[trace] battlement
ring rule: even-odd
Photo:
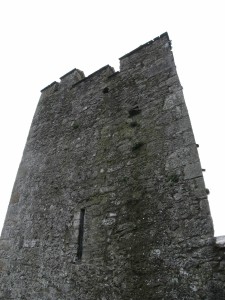
[[[169,36],[167,32],[164,33],[150,41],[142,45],[141,45],[135,49],[119,58],[121,60],[133,54],[138,51],[142,50],[142,49],[153,45],[154,42],[161,40],[165,38],[168,42],[170,46],[170,49],[172,49],[171,44],[171,40],[170,42]]]
[[[45,92],[43,91],[50,89],[51,88],[55,89],[54,88],[58,87],[59,83],[60,82],[55,81],[53,82],[41,90],[41,92]]]
[[[153,63],[156,59],[159,60],[165,56],[165,52],[171,49],[171,43],[167,31],[159,36],[152,40],[142,45],[130,52],[119,58],[120,62],[120,71],[125,71],[133,68],[133,63],[134,65],[136,59],[138,61],[137,66],[139,67],[143,67],[143,63],[148,59],[148,64]],[[41,92],[46,92],[56,91],[62,87],[63,88],[67,87],[72,88],[78,84],[87,80],[94,76],[98,76],[101,72],[107,69],[110,73],[105,73],[106,77],[112,76],[115,72],[113,67],[106,65],[93,73],[86,77],[85,78],[84,72],[75,68],[67,73],[60,77],[61,82],[57,82],[55,81],[41,90]],[[164,45],[165,51],[162,52],[163,47],[161,46]],[[157,58],[155,55],[156,51],[158,53]],[[162,69],[166,68],[163,64]],[[155,52],[153,56],[153,52]]]

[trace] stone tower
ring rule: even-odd
[[[168,34],[165,33],[120,58],[120,72],[107,65],[86,78],[81,70],[75,69],[61,77],[60,83],[54,82],[42,90],[41,97],[35,113],[13,190],[0,242],[0,299],[26,300],[96,300],[201,299],[225,299],[224,284],[224,246],[213,237],[213,227],[198,153],[180,83],[177,74]]]

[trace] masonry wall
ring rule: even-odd
[[[60,83],[54,82],[43,90],[32,124],[13,190],[0,243],[0,256],[1,284],[0,299],[69,300],[76,299],[91,300],[186,299],[224,299],[224,247],[218,248],[213,237],[213,227],[198,153],[180,83],[177,75],[169,37],[166,33],[122,57],[120,72],[114,72],[112,67],[106,66],[86,78],[82,71],[75,69],[63,76]]]

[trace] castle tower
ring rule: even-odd
[[[42,90],[41,97],[35,113],[13,190],[0,242],[0,299],[65,300],[122,300],[175,299],[225,299],[224,286],[224,247],[219,248],[213,237],[213,227],[198,153],[180,83],[178,78],[168,35],[164,34],[120,58],[120,72],[115,72],[111,66],[106,66],[86,78],[81,70],[75,69],[61,77],[60,83],[54,82]]]

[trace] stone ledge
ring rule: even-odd
[[[219,237],[215,237],[215,243],[217,247],[221,248],[225,248],[225,236],[217,236]]]

